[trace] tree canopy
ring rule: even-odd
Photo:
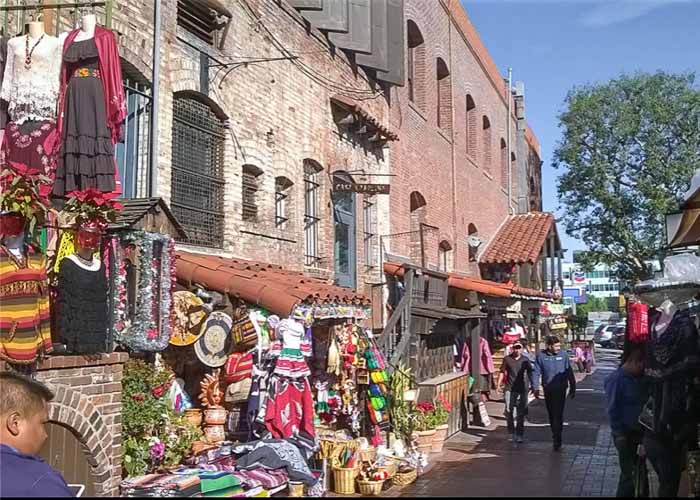
[[[622,278],[634,281],[649,277],[650,271],[645,262],[664,258],[666,244],[665,215],[677,210],[694,172],[700,167],[700,92],[695,85],[695,74],[670,74],[660,72],[653,74],[624,75],[605,83],[575,87],[566,97],[564,110],[559,117],[562,136],[553,155],[553,166],[564,171],[558,179],[558,194],[567,234],[583,241],[589,247],[581,262],[588,266],[598,263],[608,264]]]

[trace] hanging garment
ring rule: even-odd
[[[7,57],[5,68],[4,77],[0,91],[0,98],[8,102],[8,110],[9,120],[21,125],[27,120],[56,122],[56,107],[59,91],[59,77],[61,68],[60,49],[60,39],[46,34],[39,40],[35,40],[27,35],[12,38],[7,43]],[[31,64],[29,68],[25,65],[27,39],[31,50]]]
[[[292,319],[286,319],[281,321],[277,331],[279,339],[273,344],[271,351],[272,356],[277,358],[274,373],[281,376],[293,378],[300,378],[310,376],[311,373],[307,363],[304,358],[311,356],[312,352],[310,343],[305,338],[305,332],[302,324]]]
[[[4,79],[4,75],[7,57],[7,43],[8,41],[6,37],[0,35],[0,88],[2,88],[2,84]],[[8,103],[4,100],[0,100],[0,130],[5,130],[8,120]]]
[[[300,481],[309,486],[315,485],[318,480],[311,472],[302,451],[295,445],[287,441],[278,439],[256,441],[236,446],[232,450],[234,454],[240,455],[237,460],[237,467],[244,470],[261,468],[272,470],[285,468],[291,481]]]
[[[492,354],[487,340],[482,337],[480,339],[480,375],[487,375],[495,372],[495,369]]]
[[[461,371],[467,373],[471,373],[470,360],[471,359],[469,345],[469,340],[466,340],[462,345],[460,357],[460,361]]]
[[[287,438],[303,432],[312,437],[315,435],[314,424],[314,412],[311,388],[307,379],[289,379],[276,377],[271,383],[265,416],[265,425],[274,438]]]
[[[19,262],[5,247],[0,247],[0,358],[16,364],[32,364],[40,357],[53,351],[50,328],[49,291],[45,256],[36,249],[29,247],[23,262]]]
[[[115,180],[114,145],[112,139],[112,133],[108,125],[107,106],[105,100],[101,69],[101,63],[95,38],[74,42],[68,45],[63,55],[64,71],[67,75],[68,80],[63,97],[61,140],[62,146],[58,161],[58,167],[54,191],[55,196],[62,196],[73,191],[89,188],[96,188],[103,192],[114,192],[116,187]]]
[[[631,303],[629,306],[628,315],[629,341],[633,343],[642,343],[648,341],[649,337],[649,328],[648,307],[646,304],[638,303]]]
[[[62,340],[66,345],[69,352],[81,354],[107,353],[107,334],[109,326],[108,315],[108,286],[103,264],[97,259],[92,260],[97,264],[91,268],[80,262],[74,253],[61,262],[58,278],[58,322]]]
[[[114,145],[122,138],[122,128],[127,115],[119,53],[115,33],[97,25],[94,38],[90,40],[74,41],[81,30],[75,30],[69,34],[63,46],[64,63],[61,70],[58,125],[58,130],[63,146],[59,159],[54,195],[62,196],[74,189],[93,187],[121,195],[121,186],[114,156]],[[93,154],[96,158],[86,158]]]
[[[49,119],[42,121],[25,121],[22,125],[12,121],[7,124],[0,153],[0,165],[5,165],[12,169],[18,166],[28,167],[28,174],[42,174],[49,178],[52,183],[40,185],[40,192],[42,196],[47,196],[51,193],[56,175],[57,159],[56,151],[58,147],[57,134],[55,123]]]

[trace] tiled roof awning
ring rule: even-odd
[[[556,241],[556,251],[561,251],[561,244],[556,233],[555,219],[552,213],[540,212],[533,212],[525,214],[515,215],[509,218],[494,237],[479,261],[485,264],[523,264],[528,263],[533,264],[537,262],[550,232],[554,229]]]
[[[241,298],[247,302],[261,306],[275,314],[288,316],[298,304],[322,304],[369,305],[369,300],[351,289],[337,286],[323,280],[308,277],[299,272],[285,270],[280,266],[250,260],[236,259],[177,251],[176,274],[178,282],[187,286],[197,283],[209,289]]]
[[[468,291],[474,291],[484,295],[495,297],[507,298],[511,297],[511,285],[479,279],[467,277],[461,277],[456,275],[450,274],[448,281],[449,286],[455,288]]]

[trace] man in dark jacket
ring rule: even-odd
[[[535,361],[533,386],[535,390],[535,397],[540,398],[540,380],[544,391],[545,401],[552,433],[554,450],[559,451],[562,444],[563,421],[566,393],[568,387],[571,400],[575,397],[576,385],[574,373],[567,353],[561,351],[561,342],[557,336],[549,336],[546,341],[546,350],[538,354]]]
[[[53,397],[51,391],[42,384],[17,374],[3,371],[0,375],[0,449],[0,498],[9,497],[73,497],[63,477],[55,470],[37,456],[48,436],[44,427],[48,419],[48,403]]]

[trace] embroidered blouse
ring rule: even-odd
[[[27,36],[21,36],[10,39],[7,43],[7,56],[4,75],[0,92],[0,98],[9,103],[8,111],[9,119],[18,124],[30,120],[43,121],[47,120],[56,121],[56,108],[59,92],[61,61],[61,39],[46,34],[42,40],[35,46],[36,40],[29,39],[30,50],[35,47],[32,54],[32,63],[30,69],[25,66]]]

